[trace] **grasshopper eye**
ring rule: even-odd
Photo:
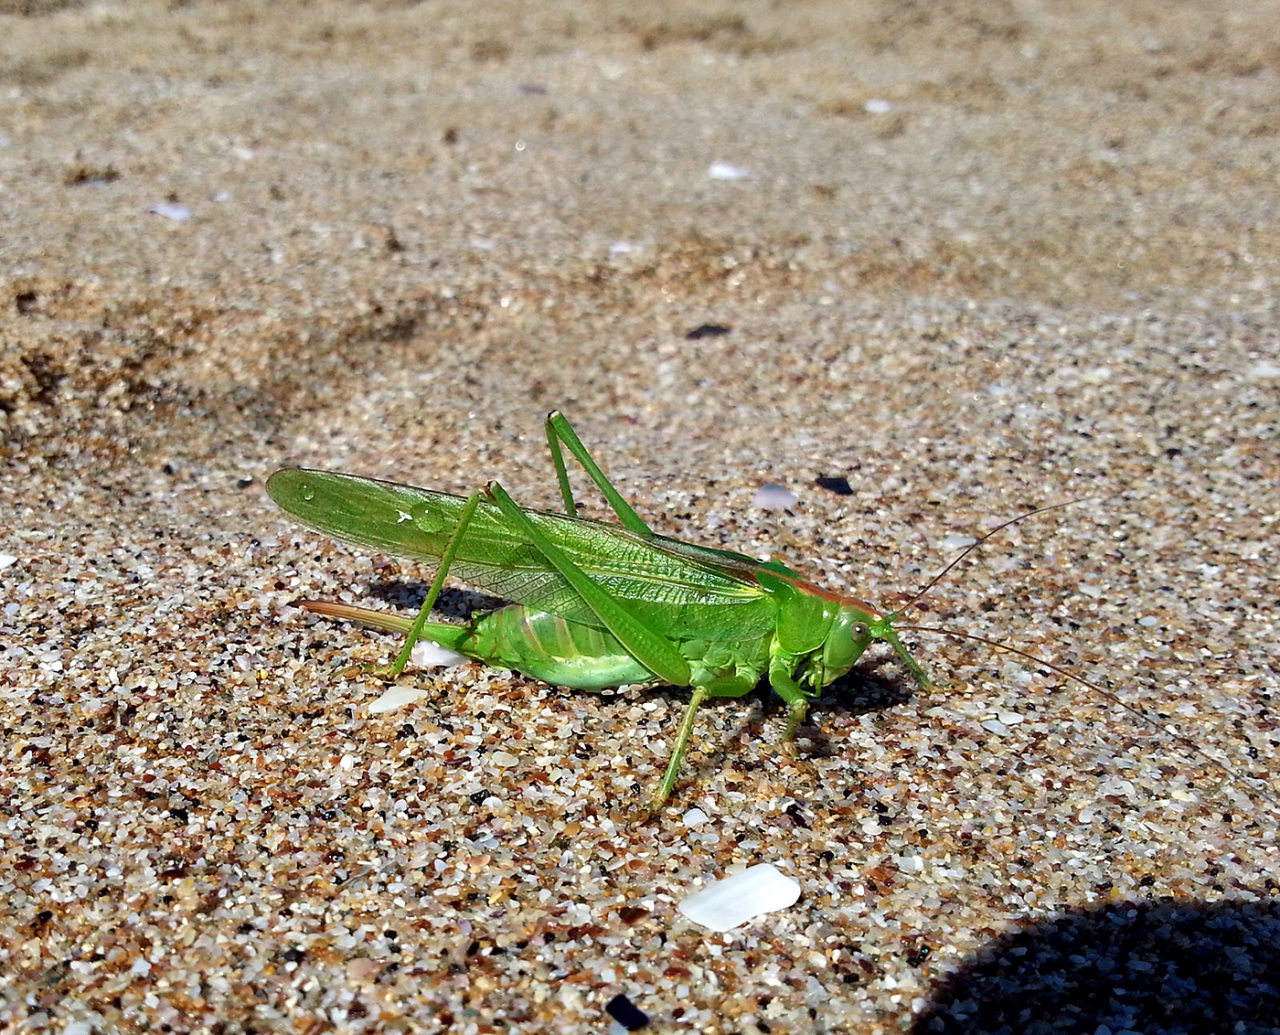
[[[856,641],[865,639],[869,637],[869,626],[864,622],[858,622],[850,627],[850,634],[852,639]]]

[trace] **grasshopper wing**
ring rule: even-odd
[[[528,517],[588,575],[654,628],[676,638],[739,639],[768,631],[774,622],[774,604],[753,576],[750,558],[655,537],[643,537],[618,525],[530,510]],[[422,561],[441,557],[466,500],[454,495],[356,476],[300,469],[284,469],[271,475],[266,491],[280,507],[304,524],[328,535],[390,554]],[[461,581],[515,602],[593,627],[603,626],[592,610],[534,546],[510,528],[496,505],[482,500],[471,521],[449,572]]]

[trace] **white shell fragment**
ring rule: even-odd
[[[766,483],[757,491],[751,504],[755,507],[765,510],[784,511],[796,505],[798,501],[798,497],[783,486],[776,483]]]
[[[710,885],[680,902],[679,911],[690,920],[715,932],[725,932],[741,925],[758,916],[787,908],[798,900],[801,890],[799,883],[782,873],[769,863],[756,865]]]
[[[716,161],[709,166],[708,173],[710,178],[718,180],[740,180],[750,178],[752,174],[749,170],[726,162]]]
[[[387,690],[375,701],[369,705],[369,711],[374,714],[379,714],[393,711],[412,703],[428,695],[428,691],[406,686],[393,686]]]
[[[693,828],[703,825],[708,821],[708,816],[704,811],[694,806],[688,810],[682,818],[683,822],[686,827]]]
[[[421,640],[414,645],[410,660],[415,667],[423,668],[440,667],[452,667],[463,663],[468,660],[465,656],[442,647],[430,641]]]
[[[162,202],[149,209],[153,213],[175,222],[183,222],[191,218],[192,214],[191,210],[180,204],[169,202]]]

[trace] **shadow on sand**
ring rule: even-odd
[[[1208,904],[1192,901],[1127,902],[1088,910],[1074,910],[998,937],[935,990],[930,1007],[915,1021],[914,1035],[1064,1035],[1129,1032],[1144,1035],[1259,1035],[1280,1033],[1280,899],[1272,896],[1262,902],[1223,902]],[[1258,889],[1259,894],[1275,896],[1274,889]]]

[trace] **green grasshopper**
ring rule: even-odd
[[[593,691],[630,684],[693,687],[663,778],[650,802],[659,808],[673,791],[693,733],[698,707],[709,697],[739,697],[753,690],[765,676],[788,710],[784,741],[791,742],[823,688],[850,671],[872,642],[888,643],[923,691],[932,687],[929,677],[900,640],[894,622],[976,545],[1026,513],[986,533],[895,614],[818,587],[778,561],[762,562],[739,553],[694,545],[654,533],[605,477],[563,415],[553,411],[544,426],[566,513],[523,510],[496,481],[467,498],[364,477],[300,469],[278,470],[267,482],[268,495],[285,511],[308,526],[339,539],[414,559],[439,559],[435,577],[415,620],[323,600],[298,602],[309,611],[407,635],[405,645],[386,675],[396,678],[421,638],[485,664],[517,671],[558,686]],[[464,625],[429,621],[429,615],[448,575],[515,603],[472,616]],[[611,506],[621,525],[577,517],[561,445],[579,462]]]

